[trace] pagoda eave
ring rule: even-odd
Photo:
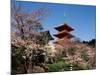
[[[53,35],[58,38],[64,38],[65,37],[70,38],[74,37],[74,36],[68,33],[62,33],[58,34]]]
[[[62,25],[54,28],[59,31],[65,30],[69,31],[73,31],[74,29],[69,26],[65,23],[65,24]]]

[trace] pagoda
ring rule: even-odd
[[[70,32],[74,30],[74,29],[69,26],[65,23],[57,27],[54,28],[58,31],[58,33],[54,35],[54,36],[58,38],[55,42],[54,40],[54,44],[58,44],[65,47],[66,46],[71,42],[71,38],[75,37],[70,33]]]

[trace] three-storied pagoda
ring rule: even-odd
[[[58,38],[58,39],[53,43],[58,44],[62,46],[65,46],[69,43],[71,42],[71,38],[75,37],[70,33],[70,32],[74,30],[74,29],[69,26],[65,23],[57,27],[54,28],[58,31],[58,33],[54,35],[54,36]]]

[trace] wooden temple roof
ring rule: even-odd
[[[64,30],[60,32],[59,33],[54,35],[55,36],[58,38],[64,38],[65,37],[70,38],[75,37],[73,35],[69,33],[65,30]]]
[[[46,35],[47,36],[49,40],[54,40],[54,39],[51,35],[49,31],[43,31],[45,32],[40,32],[45,36]]]
[[[63,24],[54,28],[59,31],[65,30],[69,31],[73,31],[74,29],[69,26],[67,26],[69,25],[65,23]]]

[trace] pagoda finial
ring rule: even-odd
[[[66,12],[64,12],[64,23],[66,23]]]

